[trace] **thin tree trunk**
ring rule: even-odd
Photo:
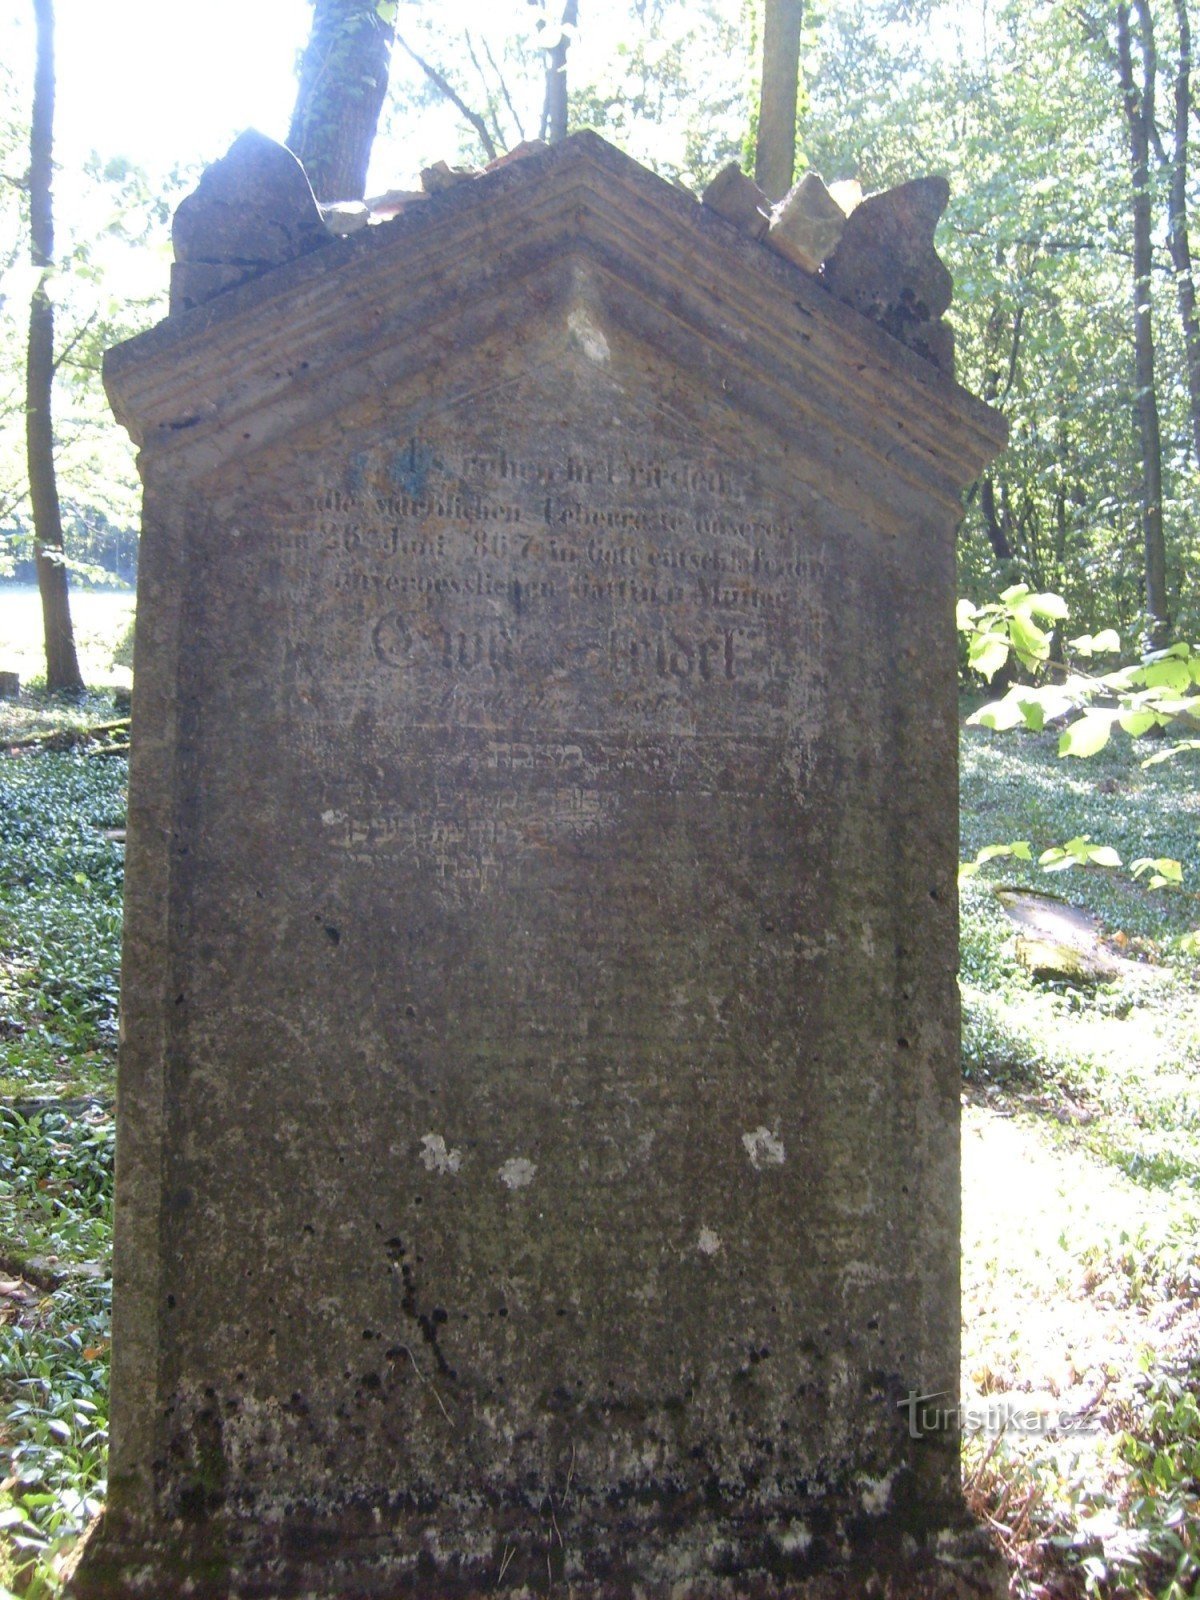
[[[545,94],[542,121],[542,137],[554,144],[566,138],[568,129],[568,92],[566,66],[568,50],[578,23],[578,0],[565,0],[562,16],[562,27],[558,39],[548,52]]]
[[[792,186],[794,174],[800,46],[803,17],[803,0],[766,0],[764,24],[762,77],[756,146],[755,177],[760,188],[774,201],[782,199]]]
[[[1196,293],[1187,216],[1187,178],[1189,155],[1189,127],[1192,105],[1191,82],[1192,52],[1190,25],[1186,0],[1175,0],[1179,49],[1174,89],[1174,126],[1168,197],[1168,242],[1174,271],[1178,307],[1185,347],[1187,380],[1194,460],[1200,466],[1200,320],[1197,316]]]
[[[315,0],[312,27],[301,65],[299,88],[286,144],[303,163],[318,200],[334,201],[364,198],[370,155],[387,86],[394,24],[383,19],[375,0]]]
[[[36,569],[43,614],[48,690],[75,694],[83,689],[72,629],[60,505],[55,471],[52,402],[54,371],[54,311],[47,284],[54,257],[52,165],[55,80],[53,0],[34,0],[37,44],[31,127],[29,183],[32,263],[37,277],[31,300],[26,376],[26,441]]]
[[[1132,194],[1131,206],[1133,230],[1135,367],[1142,474],[1142,522],[1144,549],[1145,639],[1148,648],[1161,648],[1169,634],[1166,594],[1165,547],[1162,512],[1161,440],[1155,385],[1155,357],[1152,311],[1152,223],[1149,181],[1150,118],[1154,68],[1153,38],[1144,0],[1138,0],[1144,78],[1140,90],[1134,79],[1128,5],[1122,0],[1117,7],[1118,68],[1128,132]]]
[[[998,561],[1009,562],[1013,560],[1013,552],[1009,542],[1006,528],[998,513],[994,484],[991,476],[987,475],[981,480],[980,505],[989,542]]]

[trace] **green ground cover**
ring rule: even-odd
[[[1184,1598],[1200,1586],[1196,1529],[1200,1522],[1200,1256],[1200,984],[1179,937],[1200,924],[1200,808],[1193,769],[1178,761],[1143,772],[1126,744],[1088,763],[1059,761],[1053,738],[966,731],[963,742],[963,857],[990,843],[1028,839],[1036,853],[1080,833],[1116,847],[1124,861],[1167,854],[1183,862],[1183,887],[1150,891],[1123,869],[1080,868],[1054,877],[1012,858],[993,861],[963,887],[964,1113],[964,1392],[969,1405],[1013,1401],[1084,1419],[1082,1433],[982,1433],[967,1445],[968,1495],[1010,1560],[1014,1595]],[[119,756],[27,748],[0,758],[0,1452],[0,1586],[35,1597],[57,1593],[63,1564],[103,1497],[116,1006],[125,761]],[[1104,944],[1120,965],[1113,981],[1084,987],[1035,979],[1014,957],[1014,928],[994,891],[999,884],[1052,890],[1097,913]],[[113,716],[112,700],[98,697],[80,707],[48,706],[33,698],[0,713],[0,752],[8,741]]]

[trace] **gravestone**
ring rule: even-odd
[[[960,491],[1003,442],[997,417],[802,271],[591,135],[579,135],[224,289],[189,277],[167,322],[108,355],[115,408],[140,445],[146,509],[139,580],[121,1061],[110,1502],[74,1584],[79,1596],[956,1596],[988,1591],[987,1559],[974,1560],[958,1489],[958,1133],[954,543]],[[221,281],[221,262],[191,230],[190,256]]]

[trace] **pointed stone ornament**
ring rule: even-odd
[[[839,245],[825,265],[821,276],[833,295],[880,324],[891,335],[937,359],[937,365],[948,365],[946,335],[932,330],[951,303],[952,277],[934,248],[934,232],[949,200],[949,184],[943,176],[928,176],[865,197],[849,215]]]
[[[846,214],[816,172],[806,172],[773,211],[767,241],[771,248],[811,273],[816,273],[838,244],[846,222]]]
[[[583,1600],[977,1600],[1005,1589],[962,1505],[957,1434],[959,1133],[954,545],[963,489],[1003,444],[1003,421],[809,277],[589,133],[464,181],[110,350],[104,376],[115,410],[138,442],[145,488],[127,845],[108,1504],[71,1589],[77,1600],[453,1600],[552,1594]]]
[[[761,239],[766,233],[771,221],[771,202],[765,193],[741,168],[737,162],[730,162],[720,170],[704,191],[703,203],[752,238]]]
[[[182,201],[175,215],[172,231],[175,259],[171,280],[171,312],[182,311],[210,299],[221,292],[330,242],[330,236],[301,164],[287,148],[252,129],[239,135],[226,155],[206,169],[195,191]]]

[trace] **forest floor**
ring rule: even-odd
[[[1012,1596],[1184,1599],[1200,1585],[1200,982],[1179,938],[1200,924],[1200,798],[1184,761],[1144,771],[1128,743],[1088,763],[1058,761],[1052,738],[965,731],[963,743],[963,859],[984,845],[1028,839],[1034,854],[1084,832],[1121,852],[1122,869],[1081,868],[1054,878],[1027,862],[999,858],[962,887],[964,1038],[963,1392],[967,1496],[1009,1561]],[[15,741],[113,719],[111,697],[56,707],[30,694],[15,706],[0,702],[0,1453],[0,1595],[54,1596],[64,1560],[103,1500],[117,982],[126,761],[97,745],[41,750]],[[1089,986],[1035,978],[1016,959],[1017,930],[994,891],[999,885],[1054,891],[1092,913],[1118,976]],[[1184,888],[1150,892],[1128,867],[1148,854],[1181,860]]]

